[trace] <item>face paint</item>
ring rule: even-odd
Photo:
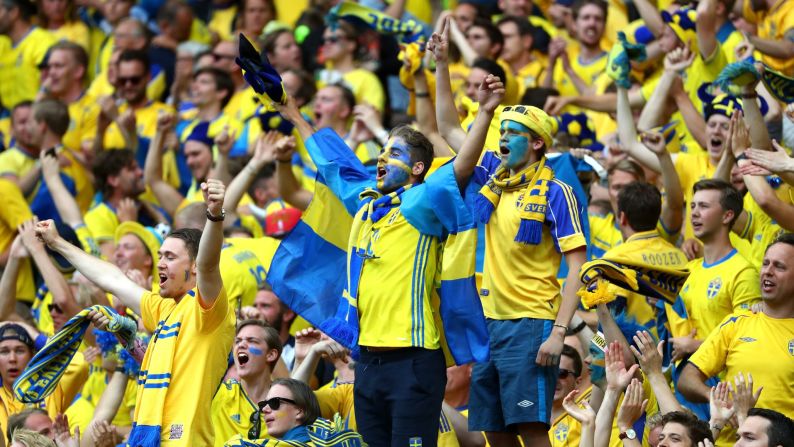
[[[249,345],[248,350],[252,355],[261,356],[263,355],[263,351],[255,347]]]
[[[391,192],[408,183],[408,181],[412,173],[410,155],[410,150],[402,139],[392,137],[387,143],[378,159],[378,175],[377,186],[380,191],[386,193]]]
[[[591,380],[594,384],[604,384],[606,379],[605,370],[605,353],[602,345],[605,345],[605,340],[601,332],[594,334],[589,347],[589,352],[591,360],[590,364]]]
[[[501,133],[500,142],[500,152],[502,156],[502,164],[509,169],[514,169],[519,167],[527,161],[527,155],[529,150],[531,150],[531,136],[527,127],[521,124],[511,120],[506,120],[501,123],[500,129]]]

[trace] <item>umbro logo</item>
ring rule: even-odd
[[[749,337],[740,337],[739,340],[746,342],[755,342],[756,340],[755,338]]]
[[[534,405],[534,403],[530,401],[526,400],[523,400],[519,402],[518,401],[517,405],[523,408],[527,408],[533,405]]]

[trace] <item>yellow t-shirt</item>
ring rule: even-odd
[[[585,63],[579,59],[580,47],[577,45],[570,45],[568,54],[572,70],[583,80],[586,85],[592,86],[600,76],[605,71],[608,57],[608,53],[604,52],[597,58],[589,62]],[[561,96],[577,96],[581,95],[573,82],[565,71],[561,60],[558,60],[553,69],[553,85],[559,92]],[[568,112],[579,111],[576,108],[569,106],[563,111]]]
[[[16,147],[12,147],[0,154],[0,177],[5,176],[11,176],[20,178],[27,174],[36,164],[37,159],[35,157],[21,149]]]
[[[260,104],[256,98],[255,93],[249,85],[245,89],[235,92],[223,110],[224,114],[242,123],[246,122],[250,118],[254,117]],[[259,132],[262,132],[257,119],[257,126],[253,127]],[[249,141],[254,141],[257,135],[249,135]]]
[[[724,371],[727,380],[732,380],[739,373],[751,373],[756,384],[764,388],[756,404],[757,408],[772,408],[790,417],[794,417],[794,389],[791,385],[794,381],[794,319],[778,319],[772,318],[763,313],[728,316],[709,336],[701,346],[692,356],[689,361],[708,377],[713,377]],[[719,447],[732,445],[735,440],[735,429],[721,431],[717,444]]]
[[[7,179],[0,178],[0,196],[4,202],[2,207],[0,207],[0,252],[5,252],[11,245],[16,235],[18,226],[23,222],[33,217],[30,209],[18,186],[13,182]]]
[[[82,151],[83,144],[91,144],[96,136],[98,115],[100,111],[96,98],[84,93],[79,99],[68,105],[70,120],[69,127],[62,140],[64,146],[78,153]]]
[[[548,203],[541,241],[538,245],[522,244],[514,241],[520,222],[518,203],[521,190],[504,191],[485,229],[486,239],[483,279],[480,295],[486,317],[501,320],[527,318],[554,320],[561,302],[560,287],[557,276],[563,253],[582,247],[586,245],[581,223],[582,208],[576,199],[570,186],[555,179],[548,182]]]
[[[760,38],[776,40],[781,41],[786,39],[785,35],[794,29],[794,2],[783,0],[778,0],[768,11],[756,12],[752,11],[752,2],[748,1],[744,2],[743,11],[744,15],[749,21],[757,24],[757,33]],[[789,58],[788,60],[776,58],[762,54],[761,59],[764,63],[775,69],[789,76],[794,75],[794,58]]]
[[[0,99],[3,107],[10,110],[20,102],[34,99],[40,88],[40,73],[38,66],[44,58],[50,46],[56,42],[50,33],[37,27],[33,26],[25,37],[15,45],[11,41],[6,35],[0,35]]]
[[[515,74],[519,89],[518,95],[519,101],[522,97],[527,89],[537,87],[542,80],[545,73],[545,66],[544,62],[536,58],[518,70]]]
[[[234,22],[237,15],[237,7],[236,3],[232,3],[230,6],[222,8],[216,8],[212,11],[208,25],[209,31],[216,33],[221,41],[231,40],[233,38],[232,34],[234,26]]]
[[[239,381],[231,379],[223,382],[219,387],[212,401],[212,424],[214,428],[216,447],[222,447],[224,443],[237,434],[241,434],[246,439],[249,430],[252,426],[252,414],[257,413],[260,419],[260,438],[267,438],[267,428],[264,421],[264,415],[258,411],[258,406],[248,397]]]
[[[70,428],[79,427],[81,432],[85,432],[93,417],[96,406],[105,390],[110,377],[107,371],[97,364],[90,364],[89,369],[89,375],[83,386],[79,396],[75,399],[66,411],[69,422]],[[131,427],[137,391],[137,383],[133,380],[128,380],[122,402],[112,422],[116,427]]]
[[[750,244],[749,254],[743,253],[747,259],[751,261],[756,268],[760,269],[766,249],[770,243],[776,239],[779,235],[785,232],[779,224],[766,214],[753,198],[751,194],[747,193],[744,198],[744,208],[748,215],[747,223],[740,235],[744,239],[749,240]],[[775,191],[776,196],[785,203],[791,204],[794,203],[794,188],[786,183],[782,183]]]
[[[364,262],[359,282],[358,305],[360,324],[360,345],[375,347],[422,347],[428,349],[438,349],[440,345],[440,334],[434,318],[438,301],[434,293],[438,275],[441,246],[437,237],[422,234],[406,220],[398,207],[394,207],[383,217],[373,224],[368,250],[373,256]]]
[[[77,44],[84,48],[87,52],[90,51],[90,36],[88,27],[81,21],[77,20],[66,23],[56,30],[47,30],[53,37],[57,41],[69,41]]]
[[[706,264],[703,258],[695,259],[688,264],[690,273],[679,295],[685,304],[691,325],[697,332],[695,338],[703,340],[729,315],[742,310],[748,310],[750,305],[760,300],[760,289],[759,272],[752,264],[734,249],[728,255],[712,264]],[[673,336],[689,335],[672,333]]]
[[[623,242],[623,238],[619,229],[616,225],[613,212],[602,215],[598,214],[589,214],[588,219],[590,226],[592,253],[593,258],[601,258],[607,251]],[[671,243],[675,243],[681,233],[677,232],[671,232],[666,229],[660,218],[657,224],[656,229],[660,236]]]
[[[565,412],[553,421],[549,430],[549,436],[552,447],[579,447],[581,436],[581,423]],[[577,399],[577,403],[582,401],[589,400],[592,390],[592,386],[579,395]]]
[[[220,269],[230,306],[235,309],[244,306],[252,306],[257,291],[264,286],[267,273],[274,253],[279,244],[279,240],[268,237],[260,238],[227,238],[223,245],[220,262]]]
[[[214,445],[214,437],[211,416],[211,402],[227,368],[228,355],[232,347],[235,330],[235,316],[223,289],[210,308],[203,308],[197,289],[192,289],[178,302],[147,291],[141,296],[141,317],[147,331],[159,330],[158,336],[150,342],[140,369],[149,375],[139,379],[134,421],[140,423],[142,414],[161,413],[161,443],[163,447],[173,446]],[[167,387],[164,403],[144,400],[146,383],[150,380],[155,381],[154,385]],[[170,373],[171,379],[156,379]],[[170,369],[165,367],[170,362]],[[159,405],[156,409],[151,405]]]
[[[115,231],[119,224],[119,221],[115,211],[109,207],[106,203],[102,202],[92,207],[84,216],[85,223],[97,243],[102,243],[110,241],[114,241],[115,235]]]

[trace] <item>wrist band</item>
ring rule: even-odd
[[[553,327],[557,327],[562,328],[567,332],[568,330],[568,326],[559,324],[554,323],[556,324],[553,324]]]
[[[566,334],[567,335],[573,335],[577,334],[583,330],[587,325],[585,321],[582,321],[580,324],[573,328],[569,329],[568,330]]]
[[[724,428],[721,426],[719,426],[715,424],[713,425],[712,425],[709,427],[713,430],[720,431]]]
[[[735,156],[735,161],[737,161],[737,162],[741,160],[747,160],[748,158],[745,153],[742,153],[737,156]]]
[[[429,92],[415,92],[415,97],[418,98],[429,98],[430,96]]]

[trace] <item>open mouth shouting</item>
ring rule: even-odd
[[[238,365],[241,366],[245,365],[249,360],[250,358],[248,353],[244,351],[240,351],[237,355]]]

